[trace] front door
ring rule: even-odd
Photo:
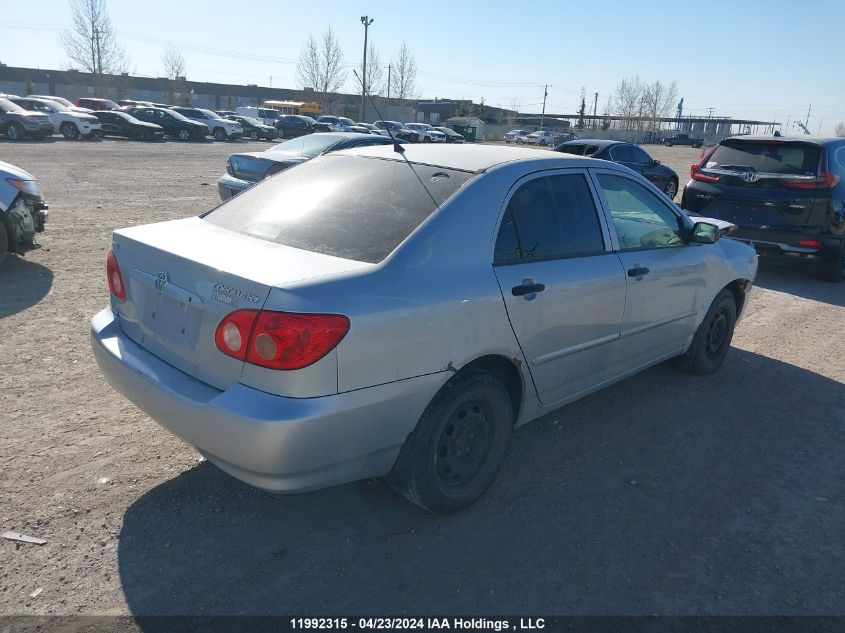
[[[618,342],[624,310],[626,286],[625,275],[618,257],[610,251],[607,228],[598,213],[590,183],[585,170],[560,170],[527,177],[515,185],[507,202],[495,249],[494,266],[511,324],[522,350],[541,403],[548,404],[558,402],[595,386],[609,377],[606,356]]]
[[[690,244],[687,240],[687,222],[680,216],[681,210],[665,202],[648,188],[628,175],[594,170],[595,180],[612,227],[619,258],[624,269],[627,283],[627,297],[620,341],[620,360],[631,370],[676,353],[684,348],[694,331],[701,302],[704,298],[705,268],[704,251],[701,244]]]

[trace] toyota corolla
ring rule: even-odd
[[[275,175],[202,216],[116,230],[106,262],[111,305],[93,317],[91,335],[96,359],[108,381],[156,421],[191,444],[217,466],[247,483],[276,492],[304,491],[369,477],[383,477],[413,502],[434,511],[453,512],[475,501],[496,477],[514,428],[585,395],[669,358],[694,373],[713,373],[723,362],[756,273],[757,261],[753,248],[726,237],[730,223],[687,216],[658,189],[624,166],[593,159],[510,147],[414,145],[359,148],[325,155]]]

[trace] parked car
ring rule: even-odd
[[[259,120],[252,117],[247,117],[239,115],[229,115],[227,118],[240,124],[243,130],[243,134],[253,140],[265,139],[268,140],[273,140],[279,137],[278,131],[274,127],[264,124]]]
[[[700,161],[691,167],[691,178],[683,191],[682,206],[690,213],[707,215],[734,223],[739,227],[733,237],[754,245],[758,253],[765,256],[792,256],[817,259],[817,275],[825,280],[839,281],[843,279],[845,264],[845,138],[814,139],[748,135],[725,139],[704,153]]]
[[[684,133],[680,133],[669,137],[665,137],[661,139],[661,143],[668,147],[676,145],[682,145],[691,146],[695,148],[701,148],[703,145],[703,139],[696,138]]]
[[[315,120],[310,117],[302,115],[281,115],[274,124],[279,133],[279,138],[293,138],[313,133],[315,131]],[[322,131],[330,131],[327,126]]]
[[[554,148],[554,151],[606,160],[622,164],[642,175],[665,193],[670,199],[674,199],[678,191],[679,179],[676,172],[653,158],[638,145],[619,141],[595,139],[582,139],[563,143]]]
[[[512,130],[504,134],[504,139],[506,143],[512,143],[520,144],[524,143],[526,138],[530,133],[528,130],[519,129],[515,130]]]
[[[152,107],[132,107],[125,111],[139,120],[159,125],[163,128],[165,135],[176,138],[182,141],[195,140],[202,140],[207,136],[208,128],[204,123],[188,119],[181,114],[172,110]]]
[[[569,141],[580,140],[581,137],[577,134],[572,132],[565,132],[561,133],[556,133],[554,137],[553,145],[556,146]]]
[[[44,230],[47,217],[48,206],[45,202],[35,179],[30,173],[8,163],[0,161],[0,264],[8,253],[22,253],[35,246],[35,234]]]
[[[164,136],[164,129],[159,125],[140,120],[123,111],[115,110],[100,110],[94,112],[102,127],[102,135],[107,136],[117,136],[146,141],[161,140]]]
[[[53,134],[55,129],[50,117],[40,112],[32,112],[24,109],[8,99],[0,97],[0,132],[12,141],[18,141],[28,137],[42,139]]]
[[[237,107],[235,111],[238,114],[242,116],[248,116],[259,119],[264,124],[273,126],[282,114],[277,110],[250,106],[244,107]]]
[[[131,107],[153,107],[151,102],[123,99],[125,100],[118,100],[117,102],[124,110]]]
[[[121,106],[114,101],[108,99],[98,98],[78,98],[75,104],[76,106],[88,109],[93,111],[108,110],[118,110]]]
[[[346,117],[342,117],[329,115],[319,115],[316,120],[316,124],[324,124],[329,126],[330,131],[335,132],[351,132],[367,134],[370,133],[368,129],[356,125],[356,124],[353,120]]]
[[[418,137],[417,141],[422,143],[441,142],[446,142],[446,135],[429,124],[423,123],[405,123],[403,127],[416,133]]]
[[[26,110],[43,113],[50,117],[54,127],[67,139],[94,138],[101,135],[101,127],[98,119],[91,114],[75,111],[57,102],[45,99],[25,98],[15,98],[11,100]]]
[[[240,138],[243,134],[243,128],[239,122],[224,118],[210,110],[200,108],[178,107],[172,107],[170,110],[177,112],[189,119],[202,123],[207,127],[208,133],[212,135],[216,141],[221,141]]]
[[[380,134],[380,129],[373,124],[362,122],[356,122],[356,126],[364,128],[371,134]]]
[[[449,143],[465,143],[465,137],[450,128],[437,126],[433,129],[440,131],[446,136],[446,141]]]
[[[553,145],[554,143],[555,134],[550,131],[535,131],[526,136],[523,140],[523,143],[530,144],[535,144],[541,146]]]
[[[344,149],[374,145],[392,144],[389,139],[374,135],[363,135],[356,133],[316,133],[286,141],[261,152],[243,152],[230,155],[227,161],[226,172],[218,181],[218,191],[220,198],[224,201],[272,175],[320,155]]]
[[[224,110],[222,111],[216,111],[218,115],[225,118],[229,118],[235,116],[240,116],[237,112],[233,111]]]
[[[27,95],[28,98],[46,99],[47,100],[57,102],[67,107],[71,110],[76,112],[80,112],[88,114],[92,113],[92,110],[87,108],[77,106],[73,103],[66,99],[61,97],[46,95]]]
[[[278,492],[306,491],[369,477],[384,477],[412,501],[433,511],[454,512],[477,500],[494,479],[506,455],[512,429],[609,384],[673,357],[685,368],[701,375],[716,371],[723,362],[756,273],[757,257],[749,245],[720,237],[730,223],[690,217],[628,169],[606,161],[499,146],[408,146],[400,155],[391,145],[330,153],[280,173],[204,215],[115,231],[106,265],[111,304],[92,318],[91,337],[94,356],[106,379],[157,422],[191,444],[221,469],[252,485]]]
[[[388,128],[396,139],[412,143],[419,142],[419,137],[418,133],[412,130],[405,128],[402,123],[395,121],[385,121],[379,120],[374,122],[374,125],[378,128],[379,132],[382,136],[389,136]]]

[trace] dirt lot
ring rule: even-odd
[[[11,256],[0,268],[0,527],[48,539],[43,547],[0,540],[0,614],[480,613],[648,614],[845,614],[845,286],[815,281],[806,265],[764,265],[724,368],[712,377],[690,377],[664,364],[558,411],[516,432],[505,467],[484,500],[455,517],[429,516],[371,481],[304,495],[277,498],[245,486],[200,459],[195,451],[160,428],[107,386],[93,361],[88,342],[89,318],[108,301],[103,261],[113,228],[198,214],[217,203],[216,180],[230,151],[267,144],[87,142],[0,143],[0,157],[35,173],[50,203],[52,215],[40,249],[22,258]],[[655,148],[653,154],[684,176],[699,150]]]

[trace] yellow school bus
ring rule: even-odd
[[[321,113],[321,106],[314,102],[305,102],[285,101],[267,100],[262,105],[263,108],[277,110],[284,114],[299,114],[309,116],[319,116]]]

